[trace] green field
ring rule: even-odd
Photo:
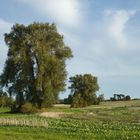
[[[47,112],[62,112],[59,116],[50,117],[46,117],[40,116],[40,113],[36,114],[29,115],[25,114],[9,114],[9,109],[5,108],[0,108],[0,140],[35,140],[33,139],[40,140],[140,140],[140,100],[134,100],[136,101],[108,102],[104,102],[99,105],[96,105],[83,108],[70,108],[66,105],[57,105],[53,108],[41,110]]]

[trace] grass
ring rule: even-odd
[[[69,106],[64,105],[56,105],[55,107],[48,109],[43,109],[43,111],[52,112],[63,112],[67,114],[61,114],[61,118],[49,118],[41,117],[37,114],[28,115],[22,114],[13,114],[7,113],[9,109],[5,108],[0,108],[0,120],[7,119],[12,122],[6,122],[0,125],[0,140],[27,140],[25,139],[32,140],[36,139],[39,140],[95,140],[139,140],[140,138],[140,100],[135,101],[113,102],[104,102],[97,106],[93,106],[82,108],[69,108]],[[13,120],[20,121],[20,124],[17,123],[13,123]],[[29,121],[29,126],[28,124]]]
[[[7,113],[11,110],[8,108],[0,108],[0,115],[5,114],[3,113]]]
[[[17,126],[0,126],[0,140],[46,140],[44,139],[51,140],[69,140],[69,137],[60,133],[56,133],[51,131],[47,129],[39,128],[21,127]]]

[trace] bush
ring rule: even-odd
[[[25,103],[25,104],[21,106],[20,112],[25,113],[33,113],[37,112],[37,110],[32,104],[28,102],[29,103]]]
[[[13,103],[13,99],[7,96],[1,96],[0,99],[0,107],[11,107]]]
[[[104,98],[104,94],[102,94],[98,96],[98,98],[99,102],[103,102],[105,99]]]
[[[93,105],[99,105],[100,101],[98,98],[95,98],[93,102]]]

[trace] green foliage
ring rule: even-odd
[[[24,113],[33,113],[37,112],[37,110],[32,104],[28,102],[29,103],[25,103],[25,104],[21,106],[21,112]]]
[[[105,94],[100,94],[98,97],[99,102],[103,102],[105,100],[104,95]]]
[[[100,98],[97,97],[97,95],[94,95],[93,98],[93,103],[91,104],[95,105],[99,105],[100,101],[101,103]]]
[[[99,88],[97,81],[97,77],[95,77],[90,74],[86,74],[84,75],[77,75],[73,77],[70,77],[70,81],[71,85],[69,88],[71,89],[72,96],[73,95],[71,107],[84,107],[90,105],[92,105],[95,101],[97,97],[96,96],[96,92],[97,90],[98,92]]]
[[[23,25],[17,24],[13,26],[10,33],[5,34],[5,41],[8,47],[9,47],[8,52],[7,60],[6,60],[4,69],[2,74],[0,78],[1,86],[7,88],[10,96],[16,96],[16,105],[20,107],[26,102],[30,102],[34,105],[40,108],[43,106],[48,107],[53,105],[56,101],[58,97],[58,93],[65,90],[65,80],[67,75],[65,62],[67,59],[72,57],[72,53],[70,48],[66,46],[63,40],[63,36],[59,34],[55,25],[56,24],[42,23],[34,23],[27,26]]]
[[[0,107],[11,107],[13,103],[13,99],[12,98],[7,96],[7,93],[2,91],[1,89],[0,91]]]

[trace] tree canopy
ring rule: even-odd
[[[64,40],[62,35],[58,33],[57,29],[55,24],[43,23],[34,23],[27,26],[21,24],[17,24],[13,26],[10,33],[5,33],[5,41],[8,47],[8,51],[7,58],[3,72],[0,78],[2,87],[6,87],[10,96],[16,96],[16,103],[20,108],[25,102],[29,102],[36,106],[40,108],[44,106],[44,107],[48,107],[53,105],[57,99],[59,92],[64,91],[65,89],[65,82],[67,74],[66,67],[66,63],[65,65],[66,60],[72,57],[72,52],[70,48],[65,45]]]
[[[95,99],[96,99],[96,91],[100,90],[99,89],[97,78],[98,77],[95,77],[90,74],[86,74],[82,75],[77,75],[73,77],[70,77],[69,83],[70,81],[71,85],[69,88],[70,90],[71,88],[71,93],[73,97],[71,106],[74,107],[82,107],[87,106],[93,104]]]

